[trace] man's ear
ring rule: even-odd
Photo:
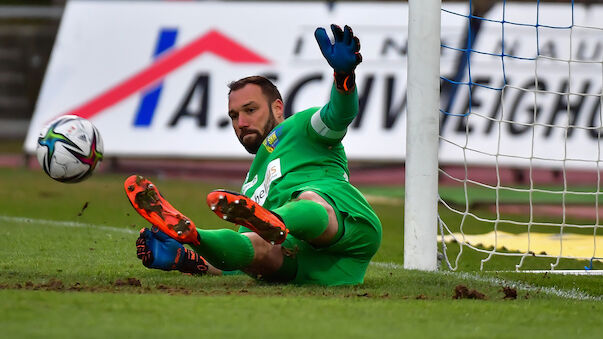
[[[284,120],[284,104],[281,99],[277,99],[272,102],[272,107],[271,107],[274,114],[275,119],[280,123]]]

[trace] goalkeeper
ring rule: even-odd
[[[334,81],[329,102],[321,108],[311,108],[284,119],[283,101],[276,87],[268,79],[258,76],[247,77],[229,84],[228,113],[238,139],[248,152],[255,156],[240,193],[218,190],[210,193],[207,198],[208,206],[220,217],[240,226],[239,233],[229,229],[209,230],[200,229],[163,199],[156,187],[145,178],[132,176],[126,180],[125,190],[134,208],[154,226],[150,229],[143,229],[137,241],[137,254],[146,267],[200,274],[225,274],[242,271],[255,278],[267,281],[335,285],[362,283],[368,264],[381,245],[381,223],[361,193],[348,182],[348,168],[342,140],[347,128],[358,113],[358,96],[355,84],[354,70],[361,61],[360,43],[350,27],[331,25],[334,41],[330,40],[324,28],[316,28],[315,35],[322,54],[334,70]],[[189,244],[193,250],[186,248],[181,244]]]

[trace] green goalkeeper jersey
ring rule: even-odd
[[[379,220],[364,198],[348,181],[349,172],[347,158],[341,141],[345,135],[347,127],[356,115],[358,99],[356,90],[346,94],[338,92],[334,87],[331,92],[331,101],[321,108],[311,108],[295,114],[276,126],[266,137],[256,155],[242,188],[242,193],[251,198],[267,209],[273,209],[281,206],[305,190],[317,191],[329,197],[343,213],[349,216],[360,218],[380,229]]]

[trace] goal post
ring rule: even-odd
[[[405,182],[404,233],[404,268],[431,271],[437,269],[437,219],[438,187],[438,152],[440,69],[440,13],[441,1],[409,0],[408,36],[407,113]]]

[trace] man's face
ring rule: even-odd
[[[229,116],[238,139],[248,152],[252,154],[256,154],[263,141],[271,130],[283,120],[283,105],[282,101],[277,99],[270,105],[267,99],[262,92],[260,86],[253,84],[247,84],[242,88],[231,92],[229,96]]]

